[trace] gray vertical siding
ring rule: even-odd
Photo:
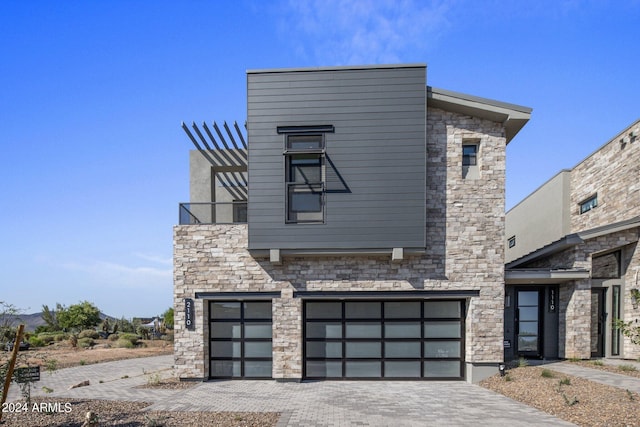
[[[344,68],[278,71],[251,71],[247,72],[249,161],[249,249],[336,249],[425,248],[426,99],[426,67],[422,65],[373,68]],[[284,136],[277,134],[277,126],[300,126],[305,125],[333,125],[336,132],[326,134],[326,187],[325,224],[285,224],[285,191]]]

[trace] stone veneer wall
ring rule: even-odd
[[[622,288],[623,298],[623,317],[626,321],[633,320],[640,320],[640,309],[633,309],[631,302],[629,289],[639,287],[640,255],[637,246],[640,231],[636,228],[594,238],[551,256],[526,265],[531,268],[572,269],[571,268],[591,270],[592,264],[592,257],[597,254],[617,249],[623,249],[623,276],[621,282],[625,283]],[[591,278],[560,285],[559,306],[560,319],[559,326],[559,356],[566,358],[578,358],[587,359],[591,357],[590,344],[589,338],[591,333]],[[625,358],[637,358],[640,353],[640,346],[633,345],[627,337],[623,341],[622,353]]]
[[[302,300],[293,298],[293,291],[338,290],[342,291],[445,290],[479,290],[481,296],[472,298],[467,308],[465,346],[467,363],[497,363],[503,360],[504,261],[503,256],[504,224],[505,142],[503,125],[435,109],[428,109],[427,124],[427,253],[422,256],[411,257],[393,264],[388,256],[285,258],[282,265],[274,265],[266,260],[253,258],[247,250],[247,225],[187,225],[174,227],[175,366],[181,378],[208,378],[208,344],[205,300],[195,299],[196,331],[188,331],[184,326],[184,298],[194,298],[196,292],[281,291],[281,297],[273,300],[273,377],[284,379],[299,379],[302,375]],[[479,177],[475,179],[462,179],[462,143],[464,139],[480,140]]]
[[[575,167],[571,173],[571,228],[573,233],[611,224],[640,216],[640,144],[640,138],[631,139],[628,143],[621,144],[620,139],[629,134],[630,130],[639,128],[640,122],[636,122],[630,126]],[[623,318],[627,321],[640,322],[640,309],[633,309],[630,297],[630,288],[640,288],[640,255],[635,244],[629,247],[628,263],[624,277],[624,285],[622,289],[623,301]],[[622,350],[625,358],[637,358],[640,354],[640,346],[632,344],[628,338],[624,338]],[[583,214],[579,214],[579,204],[596,192],[598,196],[598,206]],[[619,237],[619,242],[610,242],[609,248],[620,247],[638,239],[638,229],[629,232],[636,237],[628,238]],[[594,248],[593,253],[608,249],[603,246]]]
[[[640,215],[640,148],[640,138],[634,141],[623,145],[619,141],[623,136],[628,134],[629,129],[638,128],[638,124],[634,123],[631,127],[622,132],[575,167],[571,173],[571,232],[577,232],[614,223],[636,217]],[[579,203],[596,193],[598,194],[598,206],[590,211],[581,215],[579,211]]]
[[[633,307],[630,289],[640,289],[640,248],[637,242],[626,246],[623,257],[629,265],[625,273],[624,280],[625,284],[622,290],[622,313],[624,321],[633,321],[635,326],[640,326],[640,304],[635,308]],[[623,336],[622,343],[622,353],[625,359],[640,359],[640,345],[631,343],[629,338]],[[636,228],[636,238],[640,237],[640,230]]]

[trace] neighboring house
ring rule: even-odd
[[[640,252],[637,247],[640,230],[640,121],[636,121],[572,169],[561,171],[506,214],[506,261],[505,358],[510,359],[518,357],[563,358],[617,357],[634,359],[640,357],[640,348],[621,335],[614,325],[615,319],[638,322],[640,317],[639,301],[632,296],[640,287]]]
[[[239,126],[182,126],[198,149],[191,152],[191,203],[181,204],[180,224],[174,228],[175,365],[182,379],[271,378],[282,381],[355,378],[402,379],[465,379],[473,382],[496,372],[503,355],[505,147],[530,118],[531,109],[426,86],[426,65],[409,65],[253,70],[247,72],[247,140]]]

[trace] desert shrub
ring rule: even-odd
[[[119,335],[119,339],[123,339],[131,341],[133,345],[136,345],[138,342],[139,336],[133,333],[124,333]]]
[[[553,378],[554,376],[553,372],[547,369],[543,369],[541,372],[541,376],[545,378]]]
[[[115,333],[110,335],[109,334],[108,340],[111,341],[117,341],[119,338],[119,334]]]
[[[138,326],[136,330],[136,333],[144,339],[150,339],[151,334],[151,330],[149,327],[143,326]]]
[[[88,329],[81,331],[78,335],[79,338],[85,338],[98,339],[99,337],[99,335],[97,331],[91,329]]]
[[[130,340],[122,338],[120,338],[115,342],[115,346],[119,348],[135,348],[135,346]]]
[[[171,329],[170,331],[167,331],[162,337],[162,339],[167,341],[169,342],[173,342],[174,340],[174,333]]]
[[[42,339],[37,336],[32,336],[29,338],[29,342],[31,346],[36,347],[42,347],[46,345],[46,342]]]
[[[77,346],[81,348],[87,348],[92,347],[95,343],[93,339],[89,337],[82,337],[84,338],[79,338],[77,341]]]
[[[69,335],[65,333],[58,333],[53,336],[54,337],[54,341],[59,342],[61,342],[69,338]]]
[[[38,339],[44,343],[46,345],[50,344],[50,343],[54,342],[54,336],[49,334],[40,334],[36,336],[38,337],[32,337]]]

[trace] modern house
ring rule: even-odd
[[[640,121],[636,121],[571,169],[561,171],[506,214],[506,239],[505,358],[510,359],[522,356],[552,359],[565,358],[617,357],[634,359],[640,357],[640,347],[633,344],[616,329],[614,319],[639,322],[640,256],[638,241],[640,230]]]
[[[504,275],[505,148],[530,118],[531,109],[427,86],[425,64],[248,70],[246,139],[241,125],[182,126],[196,147],[190,154],[191,201],[180,205],[180,224],[174,228],[175,365],[182,379],[263,378],[291,381],[310,379],[441,379],[477,381],[496,372],[503,359]]]

